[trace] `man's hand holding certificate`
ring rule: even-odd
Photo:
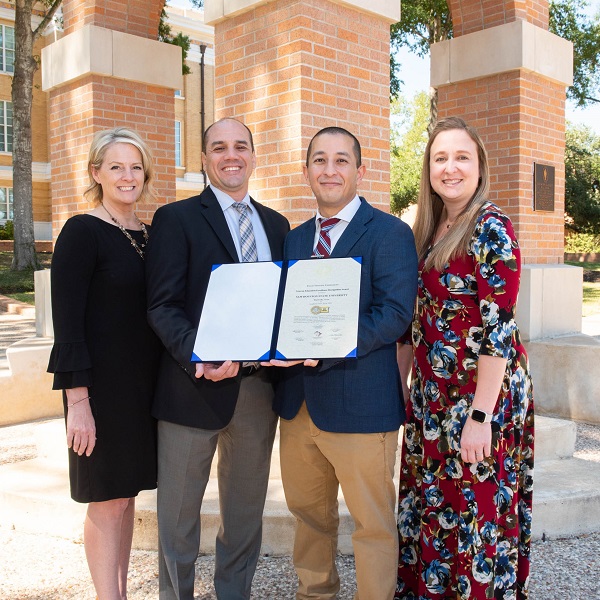
[[[192,360],[201,362],[289,360],[352,357],[356,356],[361,264],[360,258],[336,258],[329,259],[276,262],[222,264],[215,267],[211,275],[199,325]]]

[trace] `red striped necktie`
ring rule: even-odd
[[[320,219],[320,230],[318,242],[315,248],[312,256],[318,258],[329,257],[331,253],[331,241],[329,231],[341,220],[338,218],[329,218],[327,219]]]

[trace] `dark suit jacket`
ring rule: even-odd
[[[195,364],[190,361],[212,265],[239,262],[233,241],[223,212],[210,186],[201,195],[163,206],[155,212],[146,256],[149,323],[167,348],[160,365],[152,414],[158,419],[205,429],[218,429],[227,425],[233,415],[240,385],[240,376],[219,382],[194,378]],[[259,214],[267,235],[273,260],[281,260],[285,236],[289,230],[289,223],[282,215],[252,200],[252,204]]]
[[[371,433],[397,430],[406,417],[396,360],[396,341],[406,330],[412,317],[417,287],[417,257],[411,228],[399,219],[374,208],[361,197],[361,206],[334,247],[331,257],[362,256],[357,359],[325,360],[317,369],[301,366],[279,370],[280,379],[276,391],[275,409],[283,418],[293,419],[305,399],[313,422],[324,431],[352,433]],[[284,253],[286,259],[308,258],[312,255],[315,232],[315,222],[312,218],[287,235]]]

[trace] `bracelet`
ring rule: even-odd
[[[87,396],[74,402],[70,404],[67,404],[67,407],[71,407],[85,400],[91,399],[91,396]]]

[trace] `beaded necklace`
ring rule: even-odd
[[[121,231],[129,240],[131,244],[142,259],[144,259],[144,254],[142,248],[146,248],[145,247],[148,241],[149,237],[147,230],[145,226],[134,213],[134,217],[135,217],[140,227],[143,234],[144,242],[141,247],[137,244],[136,240],[132,237],[122,224],[110,213],[103,203],[101,203],[103,208],[107,213],[111,219],[118,227]]]

